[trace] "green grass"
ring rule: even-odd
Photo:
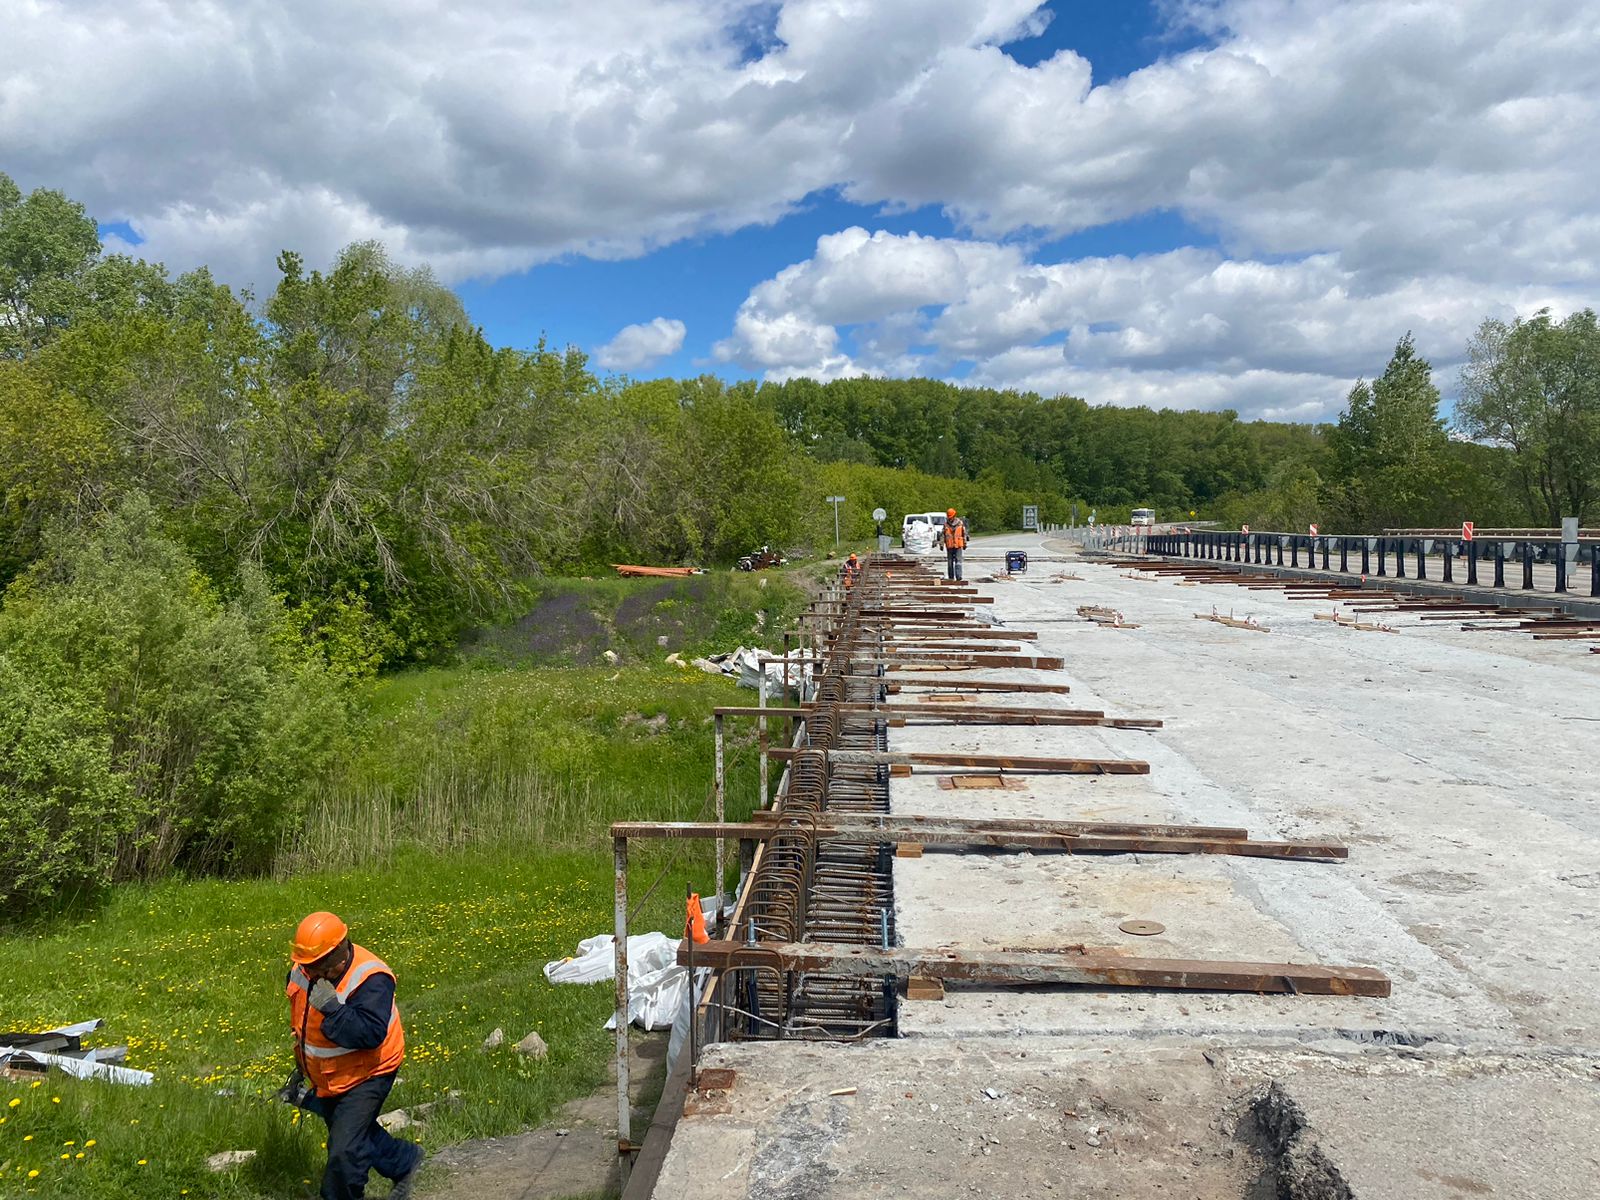
[[[405,846],[441,851],[511,839],[554,848],[601,848],[609,822],[649,814],[657,819],[691,819],[701,814],[712,782],[713,749],[710,710],[718,704],[747,703],[750,696],[725,678],[675,666],[604,668],[529,667],[501,670],[465,666],[401,674],[379,683],[364,745],[313,797],[305,827],[280,854],[279,875],[382,861]],[[730,795],[752,795],[756,786],[752,728],[738,722],[729,726]]]
[[[107,1019],[99,1043],[127,1042],[128,1065],[155,1072],[154,1086],[136,1088],[51,1077],[39,1087],[0,1080],[0,1194],[84,1198],[181,1196],[252,1197],[312,1196],[323,1162],[323,1125],[267,1099],[293,1065],[283,986],[287,940],[302,913],[325,906],[345,916],[356,939],[385,958],[396,971],[409,1052],[390,1106],[413,1105],[460,1091],[461,1102],[434,1115],[420,1139],[429,1148],[536,1125],[567,1099],[589,1092],[604,1079],[611,1037],[601,1028],[613,1003],[610,984],[554,987],[543,980],[542,964],[570,953],[580,939],[609,929],[613,878],[601,855],[501,851],[450,855],[403,854],[384,869],[305,876],[288,883],[204,881],[122,889],[102,914],[77,924],[0,942],[0,976],[8,982],[0,1025],[36,1029],[97,1014]],[[676,928],[687,863],[678,862],[637,928]],[[255,1161],[222,1177],[204,1169],[205,1156],[231,1149],[257,1149]],[[548,1060],[536,1064],[513,1053],[510,1044],[535,1029],[551,1046]],[[668,862],[659,854],[638,864],[636,888]],[[485,1054],[480,1043],[497,1025],[506,1031],[507,1047]]]
[[[533,1126],[606,1079],[612,985],[550,987],[541,967],[612,924],[611,820],[702,818],[712,779],[712,706],[750,700],[726,679],[661,663],[668,650],[653,645],[662,622],[684,634],[686,652],[757,642],[750,597],[780,596],[767,629],[780,628],[799,591],[773,575],[719,580],[710,592],[642,591],[628,580],[582,581],[568,590],[607,618],[623,664],[577,666],[594,647],[555,644],[549,665],[496,666],[491,655],[470,653],[462,666],[405,672],[374,685],[362,744],[316,791],[304,827],[283,846],[275,879],[179,881],[116,889],[103,906],[0,935],[0,1030],[41,1029],[98,1015],[107,1022],[92,1044],[128,1044],[127,1065],[156,1073],[149,1089],[50,1078],[37,1088],[0,1079],[0,1195],[112,1200],[191,1196],[248,1200],[314,1196],[323,1163],[323,1125],[269,1099],[293,1065],[283,986],[288,938],[303,913],[324,907],[343,915],[356,938],[395,968],[409,1049],[390,1107],[412,1106],[460,1091],[460,1103],[436,1111],[419,1139],[430,1148]],[[684,883],[712,891],[710,843],[675,843],[633,848],[634,896],[665,871],[635,930],[680,928]],[[756,791],[752,729],[736,721],[730,729],[729,819],[747,815]],[[220,1176],[204,1169],[207,1155],[238,1148],[258,1151],[252,1163]],[[524,1061],[509,1046],[533,1029],[551,1046],[544,1063]],[[485,1055],[480,1043],[498,1025],[507,1047]]]

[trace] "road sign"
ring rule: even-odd
[[[1241,525],[1240,529],[1242,534],[1247,535],[1250,533],[1250,529],[1248,525]]]
[[[1038,530],[1038,505],[1024,505],[1022,512],[1022,526],[1024,530]]]
[[[872,516],[875,521],[881,521],[887,518],[887,511],[881,507],[873,509]]]
[[[840,538],[839,505],[845,501],[845,496],[830,496],[825,498],[825,502],[834,506],[835,528],[835,545],[838,546]]]
[[[1475,532],[1474,522],[1470,521],[1463,521],[1461,529],[1461,537],[1464,542],[1471,542],[1474,540]]]
[[[1318,535],[1319,532],[1317,523],[1312,523],[1308,525],[1309,530],[1309,534],[1314,537]]]
[[[1190,510],[1189,515],[1192,519],[1197,515],[1196,510]]]

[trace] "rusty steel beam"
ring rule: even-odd
[[[957,709],[947,709],[933,704],[842,702],[830,706],[833,710],[846,713],[870,714],[882,716],[900,716],[1058,718],[1080,721],[1099,721],[1107,718],[1103,710],[1081,709],[1062,709],[994,706],[990,707],[968,706]],[[714,715],[734,717],[768,716],[807,716],[814,710],[815,704],[796,707],[723,706],[712,709]],[[1130,720],[1145,720],[1138,718],[1126,718]]]
[[[1149,763],[1140,760],[1064,758],[921,752],[890,752],[847,750],[800,751],[780,749],[771,752],[771,757],[778,760],[790,760],[802,753],[823,753],[836,764],[930,766],[969,768],[983,768],[1050,773],[1081,774],[1149,774]]]
[[[837,824],[823,818],[815,821],[754,821],[738,823],[692,822],[621,823],[612,826],[614,838],[650,837],[676,839],[763,841],[796,834],[809,835],[823,840],[862,844],[901,842],[950,848],[1017,848],[1038,852],[1083,853],[1212,854],[1307,861],[1340,860],[1349,856],[1345,846],[1306,842],[1262,842],[1233,838],[1161,837],[1065,832],[1035,832],[984,827],[982,823],[952,826],[933,824],[899,825],[891,818],[878,823]]]
[[[1164,837],[1188,837],[1244,840],[1249,834],[1243,827],[1206,826],[1169,823],[1144,823],[1064,820],[1047,818],[990,818],[972,819],[928,815],[898,814],[887,817],[830,812],[826,819],[829,824],[841,827],[863,826],[874,827],[887,820],[912,831],[925,827],[956,829],[974,828],[1046,833],[1072,833]],[[793,818],[773,809],[751,814],[751,822],[772,823]]]
[[[1002,693],[1070,694],[1070,685],[986,680],[955,679],[936,677],[887,680],[887,690],[892,694],[898,694],[907,688],[938,689],[961,691],[982,691]],[[850,676],[846,678],[859,678],[880,679],[875,676]]]
[[[719,969],[761,968],[783,972],[824,972],[831,976],[927,978],[1004,986],[1077,984],[1095,988],[1161,988],[1226,992],[1388,997],[1391,982],[1383,972],[1371,967],[1332,967],[1324,965],[1143,958],[1101,953],[1077,953],[1071,950],[993,951],[893,947],[885,949],[822,943],[756,943],[714,941],[694,947],[694,964]],[[688,963],[688,951],[680,946],[679,965]]]

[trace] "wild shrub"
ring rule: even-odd
[[[231,599],[220,596],[181,548],[163,535],[149,501],[134,495],[91,530],[61,531],[48,538],[45,556],[7,590],[0,612],[0,882],[0,904],[34,904],[120,880],[157,878],[172,871],[243,872],[265,867],[284,830],[301,816],[307,783],[325,767],[347,727],[347,699],[338,677],[304,649],[293,622],[258,570],[244,568]]]

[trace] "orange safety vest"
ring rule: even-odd
[[[945,544],[947,549],[965,549],[967,545],[967,529],[964,519],[958,517],[947,522],[945,529]]]
[[[340,1096],[370,1078],[397,1071],[404,1059],[404,1033],[397,1005],[392,1005],[387,1033],[381,1045],[373,1049],[352,1049],[337,1045],[322,1033],[323,1013],[309,1004],[309,992],[313,983],[298,963],[292,969],[285,989],[290,1003],[291,1028],[297,1039],[296,1058],[305,1077],[321,1098]],[[380,959],[359,945],[352,945],[353,955],[347,970],[334,988],[343,1002],[372,974],[379,973],[395,978],[391,969]]]

